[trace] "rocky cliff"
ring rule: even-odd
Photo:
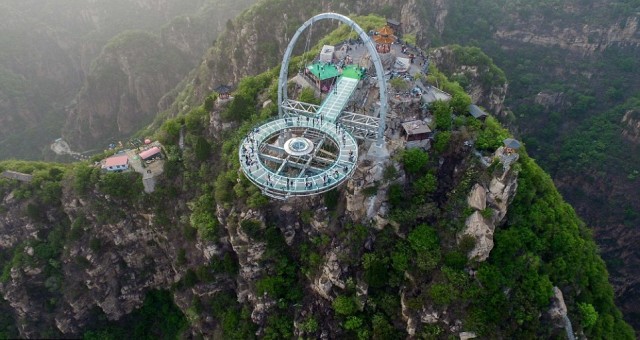
[[[77,104],[71,109],[65,129],[65,138],[77,149],[81,150],[93,147],[101,141],[103,145],[110,139],[115,140],[132,134],[152,119],[160,109],[158,105],[160,98],[174,87],[188,71],[190,67],[188,59],[180,50],[164,44],[151,34],[139,31],[125,33],[117,37],[105,47],[88,74],[86,84],[77,99]]]
[[[86,162],[68,166],[34,163],[6,162],[0,166],[34,175],[29,183],[0,178],[0,234],[3,272],[0,288],[23,337],[78,336],[89,330],[109,335],[113,328],[95,330],[97,324],[119,319],[143,304],[145,293],[155,289],[167,289],[188,320],[183,335],[232,338],[309,336],[330,338],[355,336],[396,338],[410,336],[553,336],[562,331],[546,318],[555,284],[563,292],[570,320],[578,330],[608,335],[613,331],[604,323],[611,319],[620,335],[633,336],[612,303],[606,272],[585,230],[570,208],[565,207],[550,181],[525,153],[507,167],[500,148],[494,163],[488,150],[474,150],[469,142],[494,136],[487,148],[496,148],[505,132],[490,117],[486,125],[465,114],[455,116],[458,126],[440,130],[432,151],[405,150],[399,139],[389,145],[393,156],[386,162],[361,161],[358,171],[345,187],[322,196],[271,202],[238,172],[237,142],[252,124],[228,119],[248,107],[263,108],[262,114],[274,114],[275,106],[260,104],[268,98],[274,70],[241,86],[264,85],[246,106],[218,100],[165,123],[157,134],[166,148],[165,175],[152,194],[143,194],[140,176],[129,173],[106,174]],[[494,234],[477,235],[465,227],[467,219],[477,214]],[[600,318],[588,324],[576,302],[598,311]],[[552,242],[556,236],[585,246],[572,248]],[[480,257],[475,253],[491,241],[495,245]],[[599,282],[594,287],[570,279],[583,274],[585,282]]]
[[[506,108],[504,102],[507,95],[508,86],[506,78],[504,74],[493,62],[488,56],[478,49],[470,48],[464,48],[456,45],[437,48],[430,52],[429,56],[431,61],[450,78],[459,81],[471,97],[473,103],[482,106],[497,115],[505,115]]]
[[[123,33],[113,38],[105,45],[89,70],[84,84],[73,104],[69,109],[63,135],[75,149],[84,150],[129,136],[146,125],[174,99],[173,89],[200,60],[204,52],[223,28],[223,21],[233,16],[254,1],[243,1],[231,3],[222,2],[205,3],[194,15],[184,15],[176,18],[163,26],[159,36],[141,31]]]
[[[622,122],[624,126],[622,134],[631,142],[640,145],[640,112],[631,110],[628,110],[624,115],[621,122]]]
[[[583,121],[587,116],[596,115],[631,94],[640,78],[634,75],[638,51],[638,11],[634,4],[623,1],[608,2],[602,1],[591,2],[571,1],[562,3],[540,2],[525,4],[490,2],[473,4],[463,1],[400,1],[392,3],[374,2],[369,5],[328,2],[323,9],[346,13],[366,13],[380,9],[387,17],[401,20],[405,33],[415,34],[420,46],[437,46],[447,42],[478,45],[504,70],[509,81],[509,100],[504,104],[505,88],[495,87],[491,96],[474,95],[483,80],[476,78],[477,62],[456,63],[453,58],[436,58],[440,66],[466,86],[478,103],[495,113],[502,114],[532,147],[530,151],[550,170],[560,184],[560,189],[597,230],[597,235],[610,234],[604,230],[623,228],[623,220],[635,223],[639,205],[619,199],[630,194],[615,194],[615,204],[604,210],[597,202],[611,201],[611,191],[590,189],[591,185],[585,181],[576,181],[576,173],[562,175],[555,170],[563,167],[554,155],[565,154],[558,146],[579,130],[574,127],[582,123],[586,130],[589,124]],[[190,80],[181,97],[171,108],[171,113],[186,112],[220,84],[235,83],[244,75],[253,74],[278,63],[288,39],[300,23],[319,11],[319,4],[265,3],[226,26],[227,30],[216,46],[207,53],[206,62]],[[615,178],[615,187],[635,190],[636,185],[628,186],[629,172],[589,169],[589,173],[600,173],[602,178]],[[624,246],[612,248],[605,246],[612,251],[605,254],[612,266],[617,267],[618,254],[625,253],[637,258],[636,250]],[[295,8],[294,15],[290,9],[282,20],[271,20],[286,6]],[[633,282],[634,275],[614,272],[620,282]],[[612,148],[623,148],[625,154],[633,154],[635,149],[624,144]],[[637,164],[623,164],[623,168],[635,169]],[[626,261],[625,268],[633,267],[633,261]],[[618,242],[604,238],[601,244]],[[314,27],[314,33],[323,33],[322,28]],[[625,127],[626,135],[633,136],[632,131]],[[620,286],[619,292],[629,290]],[[553,79],[563,79],[559,84]],[[620,295],[620,301],[627,300]]]
[[[403,152],[384,165],[363,163],[360,172],[343,190],[313,199],[282,203],[270,202],[238,174],[234,158],[238,137],[249,127],[238,121],[217,125],[225,108],[196,108],[199,98],[207,97],[217,78],[203,68],[189,85],[201,90],[179,104],[187,116],[166,123],[158,134],[167,145],[168,157],[165,180],[157,193],[141,196],[137,178],[97,174],[84,163],[72,169],[33,168],[20,170],[38,175],[31,185],[2,179],[2,251],[3,276],[0,288],[20,322],[22,336],[79,335],[90,322],[102,316],[115,319],[141,304],[141,295],[151,288],[169,288],[176,304],[190,317],[188,335],[249,338],[256,335],[286,338],[296,335],[315,337],[375,336],[396,338],[410,336],[553,337],[559,332],[546,317],[556,285],[564,294],[568,314],[578,330],[594,337],[621,336],[634,337],[614,307],[606,273],[587,230],[558,194],[550,180],[525,153],[504,178],[499,165],[481,161],[487,150],[472,150],[468,142],[480,137],[500,143],[502,133],[496,132],[492,123],[479,124],[465,116],[456,117],[456,130],[436,137],[438,147],[428,153],[428,160],[418,172],[407,170]],[[402,21],[418,25],[419,3],[410,2],[389,10],[383,2],[375,4],[393,15],[402,8]],[[448,14],[445,3],[437,0],[435,8],[443,9],[433,20],[441,33]],[[232,80],[251,69],[237,59],[226,79]],[[463,231],[471,218],[486,225],[468,238]],[[241,35],[257,41],[258,26]],[[505,219],[502,223],[488,224],[501,214]],[[262,107],[259,101],[238,107]],[[178,143],[181,123],[186,136]],[[556,297],[552,307],[564,310]],[[479,197],[485,191],[485,209]],[[259,63],[254,55],[244,59]],[[480,253],[487,261],[475,261]],[[203,67],[221,67],[214,62]]]

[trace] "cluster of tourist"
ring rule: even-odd
[[[391,46],[388,44],[376,44],[376,51],[383,54],[385,53],[389,53],[391,49]]]

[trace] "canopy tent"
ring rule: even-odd
[[[323,80],[330,79],[336,77],[340,74],[340,70],[338,69],[336,65],[331,64],[331,65],[319,63],[315,63],[307,66],[307,70],[313,74],[318,80]]]

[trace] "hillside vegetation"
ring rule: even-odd
[[[344,204],[355,194],[350,186],[313,198],[283,203],[269,200],[238,171],[237,147],[241,138],[257,123],[277,114],[275,105],[262,106],[264,100],[275,100],[276,69],[241,81],[228,105],[218,105],[214,93],[187,114],[165,121],[155,135],[166,147],[165,175],[156,192],[142,195],[140,177],[131,173],[105,174],[85,163],[67,165],[21,162],[0,162],[0,170],[9,169],[35,174],[30,184],[0,179],[2,233],[16,238],[2,249],[2,293],[14,304],[33,301],[26,314],[13,310],[14,323],[25,325],[21,335],[42,336],[83,335],[89,338],[119,338],[127,325],[135,325],[135,334],[163,333],[226,338],[265,338],[318,337],[325,331],[330,337],[402,338],[411,333],[424,338],[447,338],[465,330],[490,338],[563,337],[564,331],[555,327],[547,315],[554,285],[562,290],[574,330],[591,338],[634,339],[633,330],[625,323],[615,305],[606,269],[588,230],[556,190],[549,176],[522,149],[519,161],[506,173],[497,162],[486,168],[463,142],[472,138],[484,154],[491,154],[508,134],[493,117],[483,123],[464,113],[468,100],[461,87],[432,67],[429,80],[456,94],[451,104],[440,102],[433,107],[438,132],[433,150],[426,152],[416,149],[398,152],[386,166],[383,179],[360,191],[365,195],[384,195],[391,208],[385,228],[377,229],[368,221],[350,218]],[[456,240],[472,210],[467,203],[467,194],[475,183],[486,185],[497,177],[512,176],[518,186],[504,223],[495,228],[495,247],[486,262],[466,257],[475,244],[473,239]],[[326,273],[327,261],[336,263],[343,286],[334,286],[324,298],[313,287]],[[424,313],[436,313],[434,321],[409,323]],[[178,148],[179,130],[185,128],[185,149]],[[115,323],[104,319],[118,318],[142,304],[142,308]],[[480,214],[490,220],[495,212],[488,208]],[[75,306],[76,317],[67,313],[71,305]],[[21,225],[28,225],[31,232],[19,231]],[[221,131],[219,121],[232,125]],[[109,281],[123,288],[110,290]],[[170,292],[150,293],[151,288]],[[73,316],[74,325],[65,323]]]

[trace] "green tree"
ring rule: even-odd
[[[195,152],[196,158],[199,161],[204,161],[208,159],[211,153],[211,146],[207,140],[203,137],[199,136],[196,142],[195,148]]]
[[[437,180],[436,176],[430,173],[426,173],[425,175],[414,182],[413,186],[416,194],[420,195],[424,195],[434,193],[437,188]]]
[[[336,314],[347,316],[355,314],[358,310],[358,306],[354,298],[350,296],[340,295],[332,302],[332,306]]]
[[[134,199],[138,197],[142,194],[144,188],[142,183],[141,174],[134,172],[126,172],[122,173],[107,173],[102,175],[98,184],[101,191],[116,198],[125,199]]]
[[[578,307],[580,312],[582,323],[583,328],[589,328],[595,325],[598,319],[599,315],[597,311],[595,310],[594,306],[588,303],[578,303]]]
[[[313,89],[309,87],[306,87],[301,90],[298,100],[302,102],[319,105],[320,103],[320,99],[316,97]]]
[[[378,288],[383,287],[388,283],[389,277],[388,258],[381,258],[372,253],[368,253],[363,255],[363,265],[365,269],[365,279],[370,286],[374,288]]]
[[[355,316],[349,316],[344,324],[344,328],[347,330],[356,330],[360,328],[363,324],[363,322],[362,318]]]
[[[172,119],[165,121],[161,128],[162,134],[159,139],[165,144],[174,144],[178,139],[180,131],[182,125],[179,119]]]
[[[440,153],[444,152],[448,147],[450,143],[451,136],[451,132],[449,131],[440,131],[436,134],[434,144],[434,150]]]
[[[210,94],[212,95],[207,96],[204,103],[204,109],[208,112],[209,112],[213,111],[215,102],[216,98],[217,100],[217,95],[215,94]]]
[[[509,135],[508,131],[506,131],[494,117],[488,116],[485,121],[485,126],[480,132],[476,140],[476,147],[481,150],[494,151],[502,145],[504,139],[510,136]]]
[[[468,108],[471,104],[471,98],[461,89],[453,93],[450,103],[452,110],[458,114],[463,114],[468,113]]]
[[[439,248],[439,242],[437,234],[435,230],[431,227],[425,224],[421,224],[409,233],[408,238],[409,243],[414,250],[419,253],[434,250]]]
[[[421,150],[422,149],[413,148],[405,150],[402,154],[402,161],[406,171],[411,174],[416,174],[420,172],[427,164],[429,159],[428,154]]]
[[[404,91],[408,90],[410,85],[409,84],[404,78],[394,78],[389,81],[390,86],[395,90],[398,91]]]
[[[449,103],[444,101],[438,100],[431,104],[431,110],[435,118],[436,128],[442,131],[446,131],[451,129],[452,123],[452,109]]]

